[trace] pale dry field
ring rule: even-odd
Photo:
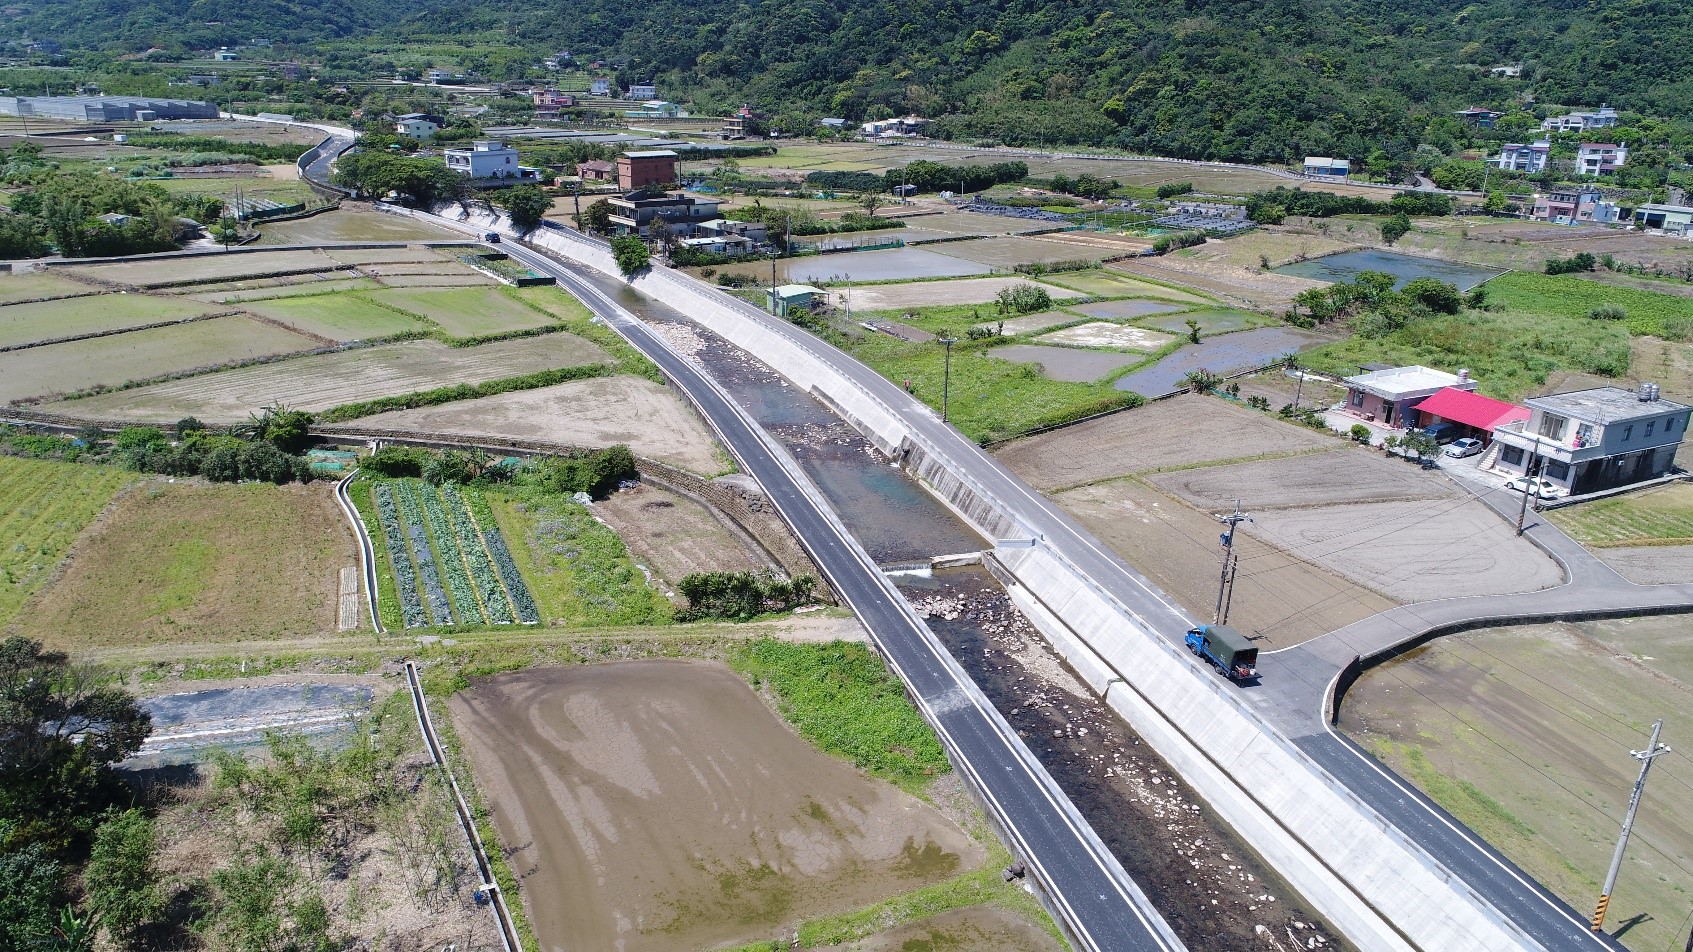
[[[764,938],[807,918],[850,910],[972,868],[986,857],[980,846],[932,807],[813,748],[784,725],[737,675],[720,664],[660,660],[522,671],[480,680],[450,700],[453,721],[515,872],[523,880],[522,901],[543,947],[665,952],[716,947]]]
[[[242,316],[229,316],[0,354],[0,402],[69,393],[97,386],[110,386],[231,362],[308,350],[321,345],[318,341]],[[124,393],[105,396],[122,401]]]
[[[1156,469],[1274,454],[1285,454],[1336,447],[1335,438],[1283,423],[1264,414],[1216,398],[1182,395],[1134,409],[1006,444],[993,451],[998,460],[1043,492]]]
[[[1059,344],[1081,347],[1090,347],[1153,352],[1177,339],[1174,335],[1132,326],[1128,326],[1107,322],[1091,322],[1060,330],[1035,339],[1042,343]]]
[[[772,567],[768,559],[751,548],[700,503],[645,482],[634,488],[621,490],[594,504],[593,512],[620,534],[633,557],[656,575],[670,594],[683,577],[693,573],[713,572],[758,571]]]
[[[334,211],[326,212],[307,218],[261,225],[260,245],[316,244],[331,242],[450,240],[464,236],[411,218],[371,211],[350,203]]]
[[[540,440],[593,449],[625,442],[636,454],[656,459],[702,475],[714,475],[726,467],[711,431],[689,405],[667,387],[642,378],[616,375],[422,408],[379,414],[357,420],[359,426],[460,436]]]
[[[451,348],[431,340],[411,341],[308,356],[214,373],[51,405],[51,411],[73,416],[168,423],[190,414],[210,423],[237,422],[260,407],[284,404],[293,409],[316,411],[350,402],[397,395],[460,383],[471,384],[543,370],[604,361],[609,356],[593,343],[563,332],[532,338],[497,342],[470,348]]]
[[[1086,295],[1069,289],[1027,278],[976,278],[970,279],[879,285],[855,288],[838,287],[830,290],[832,297],[838,302],[849,293],[854,311],[884,310],[942,305],[983,304],[995,302],[997,294],[1006,289],[1026,284],[1042,288],[1056,301],[1077,299]]]
[[[69,266],[63,269],[72,274],[111,284],[144,287],[190,281],[221,281],[285,271],[302,271],[312,269],[333,270],[338,264],[321,252],[313,249],[269,252],[221,254],[213,253],[164,259],[140,259],[106,264]]]

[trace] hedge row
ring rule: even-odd
[[[316,415],[319,423],[338,423],[386,412],[424,407],[549,386],[570,381],[608,376],[615,372],[613,365],[600,363],[543,371],[489,381],[477,385],[462,384],[388,397],[339,405]]]

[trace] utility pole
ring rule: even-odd
[[[579,168],[578,173],[578,178],[573,189],[573,193],[575,212],[575,219],[579,232],[585,232],[580,203],[581,173]]]
[[[1644,751],[1630,751],[1630,755],[1641,762],[1641,770],[1633,789],[1619,839],[1591,924],[1592,932],[1600,932],[1606,915],[1611,894],[1615,885],[1652,760],[1662,754],[1670,752],[1670,747],[1658,743],[1663,723],[1661,719],[1654,723],[1649,743]]]
[[[942,418],[943,423],[948,422],[950,381],[950,353],[951,347],[958,339],[950,336],[944,336],[938,339],[945,349],[945,356],[943,376],[943,395]]]
[[[1544,471],[1544,460],[1539,451],[1539,434],[1533,434],[1535,445],[1532,457],[1524,467],[1524,473],[1525,485],[1516,528],[1516,535],[1520,537],[1524,533],[1527,506],[1530,492],[1538,490],[1538,484],[1535,480],[1539,477],[1539,472],[1530,473],[1538,462],[1540,471]]]
[[[1226,622],[1229,608],[1232,603],[1232,591],[1235,572],[1238,562],[1234,555],[1233,548],[1234,535],[1239,523],[1253,521],[1251,516],[1241,510],[1238,498],[1233,513],[1216,517],[1220,523],[1224,524],[1229,528],[1219,536],[1223,547],[1223,558],[1219,584],[1219,591],[1214,616],[1214,624],[1222,624]]]

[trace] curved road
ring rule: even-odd
[[[859,617],[890,664],[896,670],[1008,836],[1014,853],[1029,865],[1084,949],[1167,952],[1186,948],[1002,717],[931,633],[805,478],[797,464],[708,375],[673,352],[647,325],[615,303],[591,281],[551,258],[509,242],[503,248],[529,268],[555,277],[609,325],[655,362],[695,403],[746,472],[752,473],[806,546],[834,589]]]

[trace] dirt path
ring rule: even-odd
[[[523,882],[523,903],[543,947],[666,952],[750,941],[811,916],[851,909],[969,869],[986,858],[983,849],[933,808],[820,752],[788,730],[735,673],[717,664],[660,660],[525,671],[487,679],[453,697],[449,708],[514,870]]]

